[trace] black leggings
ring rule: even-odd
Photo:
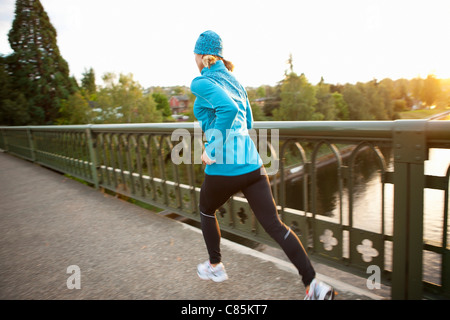
[[[263,166],[262,168],[246,174],[235,176],[217,176],[205,174],[205,178],[200,193],[200,202],[199,206],[201,214],[201,224],[203,236],[205,241],[209,256],[210,263],[214,264],[221,262],[220,241],[221,236],[218,222],[215,215],[216,210],[222,206],[232,195],[240,191],[244,194],[254,214],[267,233],[277,242],[297,269],[302,277],[302,281],[306,287],[315,278],[315,272],[307,255],[298,237],[280,220],[273,197],[269,181]]]

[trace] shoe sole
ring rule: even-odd
[[[200,279],[205,280],[211,280],[218,283],[221,282],[228,280],[228,277],[221,279],[223,278],[211,277],[203,275],[198,272],[197,271],[197,275],[198,275]]]
[[[324,300],[334,300],[336,295],[337,295],[337,292],[333,289],[335,288],[331,288],[331,290],[325,295]]]

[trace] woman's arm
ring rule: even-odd
[[[208,127],[211,131],[209,135],[211,139],[207,145],[204,146],[208,156],[212,161],[219,157],[219,163],[223,163],[223,150],[223,146],[227,140],[232,126],[238,112],[238,106],[221,87],[215,84],[210,80],[204,77],[199,77],[194,79],[191,85],[191,92],[198,98],[202,99],[204,103],[202,105],[205,107],[209,107],[214,110],[215,116],[214,126]]]
[[[247,129],[252,129],[253,125],[253,118],[251,106],[249,101],[247,97],[246,115],[247,125]]]

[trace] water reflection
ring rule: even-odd
[[[382,208],[382,195],[380,165],[371,149],[365,148],[359,152],[352,167],[353,173],[353,222],[354,227],[362,228],[367,230],[380,232],[380,215]],[[339,215],[339,185],[337,163],[335,162],[323,166],[319,166],[316,176],[317,184],[317,193],[316,214],[324,215],[338,219]],[[294,208],[301,210],[305,210],[304,198],[297,196],[303,192],[303,177],[301,176],[287,182],[286,195],[286,201],[287,207]],[[347,179],[343,179],[342,201],[343,217],[343,223],[348,224],[349,201],[348,184]],[[388,148],[380,150],[382,155],[387,162],[388,170],[390,169],[391,149]],[[344,157],[343,161],[343,165],[348,167],[349,161],[349,157]],[[309,186],[308,194],[311,195],[311,182]],[[379,225],[374,226],[373,222],[377,219]]]
[[[383,205],[383,199],[382,194],[383,188],[381,170],[380,166],[372,150],[368,148],[361,151],[356,158],[353,168],[353,226],[358,228],[381,233],[381,220],[383,208],[385,216],[385,234],[392,234],[393,194],[393,185],[388,183],[384,185],[385,196]],[[332,163],[317,169],[317,195],[316,214],[324,215],[338,219],[339,215],[339,184],[336,163]],[[424,212],[426,225],[424,235],[427,240],[442,241],[443,214],[444,208],[444,190],[425,189]],[[445,176],[450,164],[450,149],[430,149],[429,160],[425,162],[425,174],[436,176]],[[286,207],[304,210],[305,206],[302,195],[303,191],[303,177],[299,176],[288,181],[286,189]],[[348,224],[349,200],[348,181],[344,178],[342,203],[344,224]],[[392,150],[386,148],[380,150],[386,162],[386,171],[393,171]],[[348,165],[349,158],[344,158],[344,166]],[[311,185],[310,180],[308,194],[311,195]]]
[[[383,232],[382,218],[384,213],[384,234],[393,235],[393,217],[394,189],[392,184],[386,183],[383,188],[381,168],[372,150],[366,148],[359,153],[352,168],[353,172],[353,188],[352,199],[353,205],[352,226],[358,228],[379,233]],[[320,167],[317,171],[317,196],[316,213],[334,218],[339,222],[340,209],[339,184],[336,162]],[[443,227],[445,194],[444,190],[424,189],[424,240],[442,246],[444,232]],[[445,177],[450,166],[450,149],[429,149],[429,160],[425,162],[425,175]],[[286,207],[305,210],[302,196],[303,192],[303,177],[299,176],[286,183]],[[424,276],[426,280],[440,283],[440,255],[425,251],[424,258]],[[345,225],[349,224],[350,205],[349,184],[348,179],[343,179],[342,201],[343,221]],[[394,171],[393,166],[392,150],[387,148],[380,150],[386,162],[386,171],[390,172]],[[386,268],[390,263],[391,248],[386,248]],[[349,157],[343,159],[343,166],[349,166]],[[447,229],[446,234],[448,245],[450,242],[450,233]],[[311,179],[309,179],[308,195],[311,195]]]

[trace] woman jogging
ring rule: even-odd
[[[268,178],[257,150],[247,130],[252,128],[253,119],[250,105],[246,91],[232,74],[233,64],[223,59],[223,48],[222,41],[218,34],[212,31],[206,31],[199,36],[194,49],[196,63],[201,74],[192,81],[191,90],[196,97],[194,105],[194,113],[207,139],[201,161],[206,164],[204,181],[201,187],[199,208],[201,215],[201,228],[210,259],[199,265],[197,270],[199,278],[219,282],[229,279],[221,260],[220,241],[221,235],[215,213],[233,194],[242,191],[256,217],[265,230],[280,246],[298,270],[306,289],[306,299],[333,299],[335,293],[332,287],[315,279],[315,271],[298,237],[279,219]]]

